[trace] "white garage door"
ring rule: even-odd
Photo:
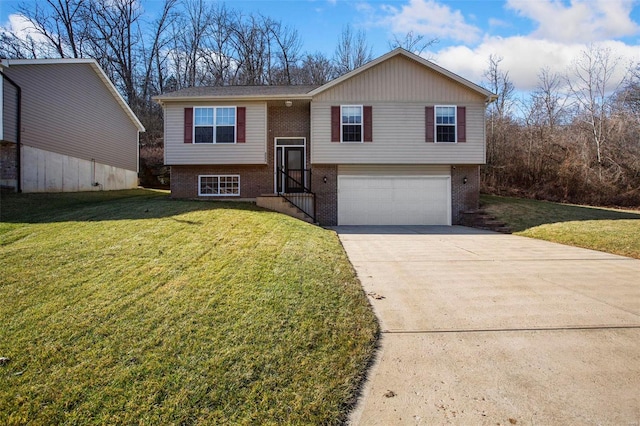
[[[338,176],[338,225],[451,225],[451,219],[450,176]]]

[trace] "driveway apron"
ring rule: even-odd
[[[459,227],[345,227],[335,228],[378,317],[382,332],[380,347],[350,421],[354,425],[456,424],[465,425],[640,425],[640,260],[521,237]]]

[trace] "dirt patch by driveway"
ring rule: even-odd
[[[351,417],[351,424],[372,425],[405,424],[640,424],[640,260],[515,236],[492,233],[461,227],[336,227],[337,231],[379,318],[383,332],[380,351],[357,407]]]

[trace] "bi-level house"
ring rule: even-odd
[[[193,87],[157,96],[156,100],[163,106],[165,121],[165,164],[171,165],[171,193],[174,198],[257,201],[258,205],[282,211],[294,205],[312,220],[324,225],[413,225],[420,224],[449,225],[458,223],[463,211],[477,208],[479,196],[479,168],[485,161],[485,107],[496,98],[492,93],[400,47],[322,86],[249,86]]]

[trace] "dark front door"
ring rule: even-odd
[[[303,192],[304,188],[304,147],[286,147],[284,153],[285,170],[288,176],[285,180],[285,192],[291,193],[296,192]]]

